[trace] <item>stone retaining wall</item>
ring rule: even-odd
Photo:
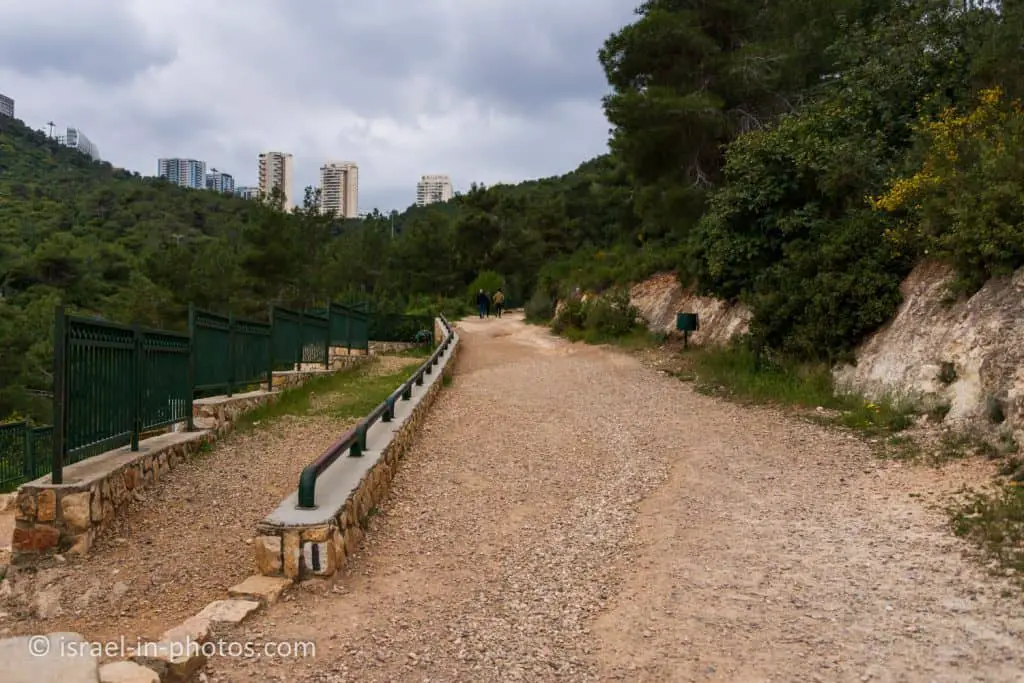
[[[126,446],[64,467],[64,485],[53,485],[48,475],[22,485],[15,500],[16,520],[12,540],[12,563],[25,564],[54,552],[87,553],[95,539],[109,523],[123,513],[132,499],[139,497],[139,492],[154,485],[171,470],[229,431],[241,414],[277,400],[281,392],[258,391],[240,395],[212,397],[195,401],[193,409],[197,432],[174,431],[140,441],[140,451],[132,451]],[[313,372],[274,372],[274,387],[293,388],[316,376],[331,374],[326,369]],[[339,367],[346,367],[369,361],[369,356],[352,356]]]
[[[25,484],[19,489],[15,505],[16,521],[12,539],[12,564],[23,564],[52,552],[87,553],[98,534],[123,511],[139,491],[152,486],[173,469],[212,441],[213,431],[166,433],[141,442],[139,451],[133,452],[127,447],[105,453],[64,468],[65,485],[49,484],[49,476]]]
[[[284,527],[265,521],[258,526],[257,535],[253,542],[257,571],[264,576],[282,576],[294,581],[313,575],[328,576],[336,572],[358,548],[362,540],[368,513],[385,499],[399,463],[415,438],[417,431],[444,383],[443,378],[451,376],[459,349],[457,336],[437,378],[420,398],[409,416],[383,449],[374,455],[377,459],[345,501],[343,507],[323,524],[305,527]],[[308,566],[314,544],[317,548],[319,569]]]
[[[414,349],[423,345],[415,342],[372,341],[369,344],[369,349],[371,354],[383,354],[398,353]],[[443,335],[435,339],[443,339]]]

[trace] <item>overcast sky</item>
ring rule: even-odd
[[[563,173],[606,150],[608,127],[599,102],[608,89],[596,53],[608,35],[633,20],[635,0],[233,0],[0,0],[0,92],[16,99],[16,115],[34,128],[76,126],[98,146],[104,161],[153,176],[158,157],[196,158],[233,175],[239,185],[255,185],[258,153],[272,149],[294,154],[297,193],[318,181],[318,169],[325,160],[350,160],[360,164],[360,210],[403,208],[411,204],[420,174],[449,173],[457,189],[467,189],[471,181],[511,182]]]

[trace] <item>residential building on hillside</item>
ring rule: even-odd
[[[177,158],[163,158],[158,160],[158,176],[165,179],[174,184],[184,187],[203,190],[206,186],[206,163],[198,160]]]
[[[258,186],[260,192],[265,196],[269,196],[274,188],[279,188],[284,197],[284,210],[289,211],[295,206],[294,195],[292,190],[293,174],[293,158],[290,153],[276,152],[266,152],[259,155]]]
[[[218,192],[232,194],[235,190],[235,182],[232,175],[219,171],[215,167],[206,176],[206,189]]]
[[[13,118],[15,111],[15,100],[0,93],[0,115],[1,115]]]
[[[260,194],[259,188],[251,186],[240,186],[235,189],[235,194],[241,198],[251,200],[258,199]]]
[[[416,200],[416,205],[422,207],[429,204],[449,201],[453,196],[453,191],[450,177],[446,175],[434,174],[423,175],[417,185]]]
[[[77,150],[93,159],[95,161],[99,161],[100,157],[98,147],[93,143],[78,129],[72,127],[68,127],[65,134],[57,137],[59,143]]]
[[[320,168],[321,204],[322,213],[341,218],[356,218],[358,214],[358,166],[353,162],[338,161],[328,162]]]

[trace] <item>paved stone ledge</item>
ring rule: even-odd
[[[197,431],[173,431],[142,440],[134,452],[127,446],[100,454],[64,468],[64,485],[53,485],[49,474],[22,485],[15,497],[15,525],[11,540],[11,563],[24,565],[57,552],[85,555],[108,524],[124,513],[132,499],[140,498],[142,491],[153,486],[170,471],[229,431],[240,415],[277,399],[281,392],[257,391],[228,397],[221,396],[195,400],[193,410]],[[369,356],[352,355],[330,370],[273,373],[275,385],[285,388],[297,387],[310,379],[369,361]]]
[[[362,457],[341,456],[318,478],[316,499],[317,507],[311,510],[297,510],[297,489],[282,502],[276,510],[259,524],[253,544],[257,569],[261,575],[285,578],[294,581],[313,576],[328,576],[336,572],[359,547],[369,512],[384,500],[399,463],[414,439],[418,428],[443,384],[442,378],[451,374],[459,349],[458,334],[422,386],[414,386],[411,400],[397,403],[395,419],[389,423],[377,421],[367,434],[367,449]]]

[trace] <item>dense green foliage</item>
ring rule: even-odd
[[[891,237],[894,217],[870,201],[904,171],[919,164],[928,129],[925,125],[995,82],[1016,93],[1021,87],[1021,7],[994,8],[930,0],[855,0],[833,3],[808,3],[796,0],[761,5],[729,1],[651,0],[640,8],[638,21],[609,39],[601,56],[614,91],[605,108],[614,125],[612,146],[626,166],[636,190],[639,232],[663,241],[682,280],[708,294],[746,303],[753,310],[752,341],[799,358],[835,360],[893,315],[900,301],[899,283],[923,256],[946,258],[985,277],[1024,265],[1021,243],[1019,145],[1016,127],[1003,125],[1000,138],[961,156],[959,164],[974,169],[972,181],[963,173],[943,189],[947,202],[939,208],[935,194],[926,209],[934,237],[939,212],[957,228],[943,231],[944,240],[905,240],[901,249]],[[999,248],[999,264],[980,252]]]
[[[92,162],[11,120],[0,118],[0,416],[16,410],[45,420],[50,386],[50,324],[56,303],[122,321],[181,328],[189,301],[204,309],[260,317],[270,302],[300,307],[367,297],[380,310],[422,313],[471,305],[475,288],[503,285],[510,306],[527,304],[532,319],[550,319],[556,302],[577,287],[601,292],[667,269],[702,291],[752,306],[754,342],[799,358],[835,360],[893,314],[899,302],[899,281],[922,256],[946,258],[976,281],[1023,265],[1019,119],[1002,119],[959,141],[960,156],[940,168],[935,122],[977,106],[978,92],[998,84],[1010,99],[1024,96],[1024,2],[1006,2],[997,8],[930,0],[782,0],[768,4],[730,0],[648,0],[637,11],[637,20],[609,38],[598,54],[613,90],[604,103],[612,128],[609,152],[560,177],[470,190],[445,204],[340,222],[319,215],[315,193],[295,213],[208,192],[187,191]],[[919,178],[934,167],[944,173],[944,185],[917,182],[922,206],[897,202],[901,179]],[[621,323],[613,300],[593,318],[611,330]]]

